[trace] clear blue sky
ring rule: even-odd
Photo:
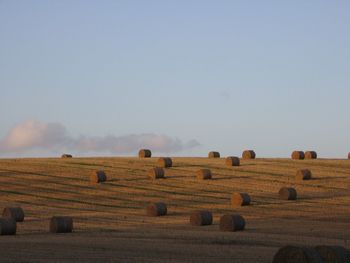
[[[243,149],[254,149],[258,156],[289,156],[292,150],[316,149],[321,157],[345,157],[350,150],[350,14],[350,1],[273,1],[20,1],[0,0],[0,139],[5,141],[15,126],[33,119],[40,124],[55,123],[65,127],[68,138],[77,138],[83,135],[89,138],[111,135],[120,140],[129,135],[155,134],[176,138],[183,144],[195,139],[200,145],[175,151],[168,150],[168,155],[205,155],[210,150],[218,150],[224,155],[239,155]],[[40,147],[33,146],[29,151],[13,150],[3,147],[1,156],[29,156],[42,154]],[[101,149],[91,153],[97,155],[115,154]],[[62,150],[48,143],[52,155]],[[74,153],[82,154],[72,148],[66,148]]]

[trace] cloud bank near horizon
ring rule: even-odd
[[[70,136],[65,126],[59,123],[45,123],[34,120],[27,120],[18,124],[10,130],[4,138],[0,142],[0,151],[7,153],[22,154],[32,152],[60,152],[67,151],[81,153],[100,153],[123,154],[128,154],[137,152],[141,148],[148,148],[155,152],[166,153],[178,152],[199,146],[201,144],[196,140],[191,140],[187,142],[183,142],[182,140],[165,135],[161,135],[153,133],[141,134],[132,134],[121,136],[110,135],[104,136],[80,136],[75,138]]]

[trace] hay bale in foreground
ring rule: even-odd
[[[210,169],[199,169],[197,172],[197,179],[201,180],[205,180],[212,179],[212,174]]]
[[[308,169],[301,169],[297,171],[296,176],[296,180],[310,180],[312,178],[312,174],[310,170]]]
[[[159,167],[157,167],[150,169],[148,172],[149,177],[151,177],[153,179],[158,179],[166,177],[164,176],[165,174],[164,169]]]
[[[70,154],[62,154],[61,158],[71,158],[74,157]]]
[[[12,218],[17,222],[23,222],[24,220],[24,212],[22,208],[20,207],[5,207],[3,211],[2,216],[5,218]]]
[[[291,155],[291,158],[294,160],[303,160],[305,157],[305,153],[302,151],[293,151]]]
[[[0,218],[0,235],[15,235],[17,227],[16,222],[14,218]]]
[[[190,218],[190,224],[194,226],[198,226],[211,225],[213,221],[213,217],[211,212],[206,210],[203,210],[199,211],[195,211],[191,213]]]
[[[148,149],[141,149],[138,154],[139,158],[150,158],[152,155],[151,151]]]
[[[172,159],[168,157],[162,157],[160,158],[159,158],[157,162],[157,166],[160,167],[165,168],[172,167]]]
[[[231,197],[231,204],[233,207],[246,206],[250,204],[251,200],[249,194],[245,193],[241,193],[235,192],[237,193],[233,193]]]
[[[151,204],[146,207],[146,215],[149,216],[155,217],[158,216],[163,216],[167,214],[167,207],[165,203],[162,203],[161,202],[157,203]]]
[[[240,164],[240,159],[238,157],[232,156],[230,156],[226,158],[225,162],[227,166],[239,166]]]
[[[305,159],[317,159],[317,153],[314,151],[306,151],[305,154]]]
[[[272,263],[277,263],[322,263],[322,259],[320,255],[315,249],[308,247],[307,247],[285,246],[280,248],[274,256]]]
[[[208,158],[220,158],[220,153],[216,151],[212,151],[208,153]]]
[[[345,263],[345,262],[349,263],[350,261],[350,251],[343,247],[339,246],[316,246],[315,249],[320,255],[324,263],[325,262],[330,262]]]
[[[283,187],[279,190],[278,195],[279,193],[279,198],[283,200],[296,200],[297,198],[297,193],[295,189],[291,187]]]
[[[245,150],[244,152],[243,150],[242,157],[244,159],[255,159],[256,157],[256,155],[254,151],[252,150]]]
[[[107,177],[104,171],[103,170],[99,170],[97,171],[93,171],[90,176],[90,182],[93,183],[101,183],[106,181],[107,179]]]
[[[64,216],[55,216],[51,218],[49,227],[49,231],[53,233],[69,233],[73,231],[73,219],[72,217]]]
[[[220,226],[219,226],[221,231],[240,231],[244,230],[245,226],[245,221],[243,217],[241,215],[237,214],[225,214],[227,215],[223,215],[220,219]]]

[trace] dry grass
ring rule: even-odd
[[[5,236],[0,238],[0,246],[3,252],[3,258],[38,261],[47,258],[54,260],[74,261],[78,256],[81,261],[109,260],[110,258],[133,262],[138,261],[149,262],[158,260],[162,262],[232,262],[232,260],[248,262],[270,262],[277,249],[284,245],[339,245],[350,248],[350,160],[313,160],[295,161],[287,159],[266,159],[242,160],[240,167],[226,167],[225,160],[202,158],[173,158],[173,167],[167,170],[167,178],[163,180],[149,180],[148,171],[157,164],[157,158],[140,159],[136,158],[8,159],[0,160],[0,207],[13,206],[21,206],[26,214],[25,223],[17,223],[17,237]],[[242,232],[232,233],[219,231],[218,225],[220,216],[229,213],[239,213],[246,219],[246,229]],[[57,214],[74,217],[74,233],[61,236],[48,233],[49,219]],[[213,225],[199,228],[191,227],[188,223],[189,216],[193,210],[208,210],[213,212]],[[144,208],[147,204],[161,201],[168,205],[168,216],[155,218],[145,216]],[[252,198],[251,206],[232,208],[230,202],[231,192],[248,192]],[[294,201],[279,200],[277,193],[282,186],[294,187],[298,193],[298,200]],[[108,175],[108,181],[100,185],[90,185],[89,176],[93,170],[104,170]],[[313,180],[295,181],[295,171],[307,167],[313,171]],[[209,168],[216,176],[211,180],[198,181],[195,174],[199,168]]]

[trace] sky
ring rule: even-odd
[[[350,150],[350,108],[350,1],[312,1],[194,1],[135,1],[38,1],[0,0],[0,157],[54,156],[66,152],[81,156],[134,156],[140,147],[150,148],[156,154],[174,156],[206,156],[209,150],[218,150],[222,156],[239,155],[246,149],[254,149],[258,157],[288,157],[293,150],[316,150],[321,158],[345,158]]]

